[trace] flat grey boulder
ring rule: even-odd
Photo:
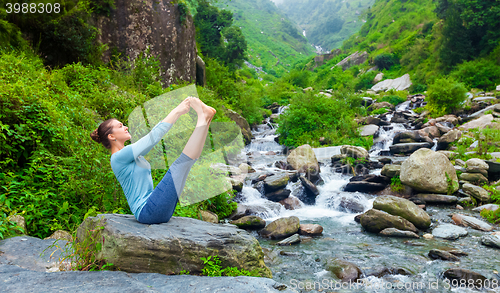
[[[379,128],[379,126],[378,125],[370,124],[362,127],[360,127],[360,136],[373,136],[378,132]]]
[[[399,230],[395,228],[387,228],[378,233],[384,236],[395,237],[414,238],[419,238],[421,237],[417,234],[413,232],[409,231],[405,231]]]
[[[460,237],[467,236],[468,233],[466,229],[457,226],[452,224],[442,224],[433,229],[432,234],[435,237],[442,238],[450,240],[454,240],[459,238]]]
[[[371,89],[376,92],[382,91],[386,91],[390,89],[394,89],[398,91],[402,91],[408,89],[412,84],[409,73],[395,79],[387,79],[378,83],[374,85]]]
[[[433,249],[429,251],[428,256],[433,259],[438,259],[450,261],[459,261],[459,258],[451,253],[443,250],[435,249]]]
[[[493,227],[485,222],[473,217],[467,216],[460,214],[452,214],[452,219],[456,224],[461,226],[470,227],[474,229],[488,232],[493,230]]]
[[[94,217],[88,217],[79,227],[77,231],[78,242],[91,237],[102,240],[102,250],[96,255],[97,260],[104,260],[109,263],[113,263],[115,267],[122,271],[134,273],[150,273],[177,274],[184,269],[195,274],[200,274],[204,266],[203,261],[199,258],[218,255],[223,267],[235,267],[249,271],[256,270],[263,276],[270,277],[272,273],[264,263],[264,255],[261,247],[257,239],[247,232],[232,225],[225,225],[210,223],[190,218],[174,217],[167,223],[152,225],[141,224],[132,215],[110,214],[104,214]]]
[[[215,277],[184,275],[166,275],[154,273],[143,273],[137,274],[118,271],[99,271],[91,272],[79,271],[57,272],[48,273],[27,270],[13,265],[0,264],[0,278],[2,282],[1,291],[14,293],[35,292],[39,293],[50,292],[102,293],[143,292],[164,292],[175,293],[194,292],[198,293],[207,292],[239,292],[243,293],[258,292],[285,292],[289,293],[298,292],[269,278],[261,278],[241,276],[235,277]]]
[[[389,146],[389,147],[391,154],[409,154],[414,152],[419,149],[424,148],[430,149],[433,145],[427,142],[420,142],[418,143],[402,143],[396,144]]]
[[[488,191],[486,190],[481,187],[471,184],[465,183],[467,184],[463,184],[462,189],[465,193],[477,199],[482,202],[489,202],[491,197]]]
[[[482,236],[481,241],[482,244],[488,246],[495,248],[500,248],[500,235],[496,235],[486,235]]]
[[[455,196],[446,195],[438,194],[417,194],[413,196],[412,196],[411,200],[417,200],[420,202],[424,202],[427,204],[455,204],[458,202],[458,198]]]
[[[384,165],[381,171],[381,175],[383,175],[391,178],[400,175],[401,167],[401,165],[389,164],[385,164],[387,165]]]
[[[282,246],[298,244],[301,242],[301,238],[300,238],[299,234],[295,234],[291,236],[280,241],[275,244],[281,246]]]
[[[59,258],[62,258],[61,251],[63,251],[57,247],[64,248],[67,242],[68,241],[51,239],[44,240],[37,238],[24,235],[10,238],[0,241],[0,264],[14,265],[17,266],[34,271],[45,272],[53,268],[57,268],[59,263]]]
[[[488,204],[484,205],[477,207],[471,210],[475,211],[480,212],[484,209],[491,211],[496,211],[500,206],[496,204]]]

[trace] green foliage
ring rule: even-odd
[[[491,60],[485,59],[481,59],[462,63],[463,64],[458,65],[456,70],[452,72],[451,76],[457,80],[464,83],[468,88],[476,88],[486,90],[491,90],[495,89],[495,86],[500,83],[500,66]]]
[[[389,70],[393,66],[398,63],[398,61],[397,57],[393,54],[384,53],[377,55],[374,59],[374,63],[380,70],[384,69]]]
[[[279,124],[277,131],[280,136],[280,142],[288,146],[296,147],[307,143],[314,147],[319,146],[319,138],[323,136],[330,145],[337,145],[347,141],[354,143],[363,145],[364,139],[359,137],[357,133],[357,126],[354,120],[354,115],[360,109],[361,99],[345,92],[341,93],[335,93],[335,97],[327,98],[309,91],[304,94],[300,93],[293,97],[289,107],[286,112],[280,115]]]
[[[239,269],[235,267],[227,267],[223,269],[221,265],[221,261],[217,255],[213,256],[209,256],[206,258],[202,257],[200,258],[204,263],[204,267],[202,270],[202,274],[206,276],[214,277],[229,276],[233,277],[236,276],[247,276],[260,277],[260,274],[256,270],[250,271],[243,269]]]
[[[202,54],[207,57],[216,59],[222,62],[231,69],[234,70],[236,65],[240,66],[245,58],[246,60],[245,52],[247,48],[247,44],[243,35],[239,27],[232,26],[233,22],[233,12],[224,9],[220,10],[206,1],[201,0],[197,8],[197,13],[194,18],[194,22],[196,27],[196,40],[200,47]]]
[[[418,93],[422,93],[426,91],[427,90],[427,86],[425,84],[417,83],[413,83],[408,90],[409,90],[410,93],[414,94]]]
[[[357,83],[356,84],[355,89],[356,91],[361,90],[365,90],[370,88],[374,85],[373,82],[374,79],[377,74],[378,73],[374,71],[370,71],[360,76]]]
[[[396,192],[400,192],[404,191],[405,188],[403,184],[402,184],[399,176],[396,176],[391,178],[391,184],[390,186],[392,191]]]
[[[500,22],[498,16],[500,12],[500,2],[484,0],[480,1],[476,0],[440,0],[436,8],[436,12],[439,17],[444,20],[443,34],[444,40],[441,52],[441,56],[445,65],[452,66],[463,61],[467,61],[474,57],[491,52],[497,46],[500,39],[500,33],[498,29]]]
[[[429,86],[427,98],[428,102],[428,107],[433,114],[440,115],[445,114],[455,110],[459,108],[461,104],[465,101],[466,97],[467,90],[463,84],[457,82],[451,78],[441,78],[436,80],[433,84]]]
[[[388,109],[386,108],[380,108],[375,110],[374,110],[369,114],[373,115],[377,115],[384,114],[388,112]]]
[[[396,95],[392,94],[388,94],[390,95],[383,96],[381,100],[381,101],[388,102],[395,106],[406,101],[406,98]]]
[[[97,260],[97,255],[102,249],[102,235],[99,231],[105,228],[102,226],[98,226],[91,230],[86,231],[87,235],[80,241],[77,238],[76,231],[72,234],[73,242],[66,242],[62,247],[58,240],[45,249],[43,253],[49,253],[53,254],[56,250],[61,250],[61,255],[58,260],[59,264],[59,269],[62,271],[72,270],[83,271],[97,271],[108,270],[113,267],[113,263],[108,263],[104,260]],[[57,249],[51,253],[52,248],[56,248]]]
[[[9,221],[7,215],[2,211],[7,209],[7,207],[3,208],[1,204],[0,207],[0,240],[6,239],[7,238],[12,237],[18,234],[25,234],[26,232],[14,222],[13,221]],[[0,198],[0,203],[6,202],[4,198],[2,198],[1,200]],[[5,197],[1,195],[0,195],[0,197]]]
[[[105,47],[97,41],[98,30],[93,24],[92,18],[101,15],[105,15],[109,14],[110,9],[114,8],[114,0],[82,1],[61,1],[49,0],[47,1],[34,1],[53,6],[57,4],[60,6],[59,13],[55,9],[50,13],[11,13],[0,19],[4,19],[9,23],[4,26],[10,29],[10,43],[18,42],[15,36],[17,29],[29,39],[35,49],[44,59],[44,63],[53,67],[59,67],[69,63],[80,62],[94,64],[101,64],[100,58],[105,48]],[[4,14],[7,1],[2,1],[0,15]],[[8,3],[22,3],[26,1],[15,0]]]
[[[214,59],[206,59],[207,88],[213,91],[214,97],[213,101],[221,105],[228,106],[231,108],[241,110],[241,115],[251,124],[259,122],[263,119],[260,111],[261,103],[260,96],[263,90],[258,82],[245,85],[239,81],[240,79],[235,73],[230,71],[228,67]]]
[[[185,26],[188,15],[190,15],[190,11],[189,6],[186,2],[182,1],[180,1],[177,3],[177,7],[179,11],[179,15],[180,23]]]
[[[300,87],[305,88],[309,86],[310,72],[306,70],[304,70],[300,71],[296,69],[292,69],[288,75],[284,76],[284,79],[288,81],[292,85]]]
[[[314,53],[314,48],[310,45],[294,23],[288,19],[288,17],[269,0],[233,0],[229,1],[219,1],[212,4],[221,9],[227,9],[233,11],[233,26],[241,29],[247,43],[248,62],[262,69],[269,74],[260,74],[262,79],[270,78],[270,75],[278,77],[290,71],[295,63]]]
[[[480,129],[473,129],[469,130],[468,135],[464,136],[458,141],[452,144],[457,147],[458,156],[456,157],[466,161],[472,158],[478,158],[487,160],[492,158],[488,153],[495,152],[500,152],[500,146],[497,141],[500,141],[500,130],[488,128]],[[476,141],[478,142],[477,146],[471,150],[469,147]]]

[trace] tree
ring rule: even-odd
[[[244,59],[246,58],[245,53],[247,49],[247,43],[239,27],[232,26],[233,20],[233,15],[231,11],[224,10],[220,10],[216,7],[212,6],[205,0],[199,3],[197,10],[197,14],[194,18],[196,29],[196,41],[200,46],[201,52],[204,56],[217,59],[222,62],[232,70],[234,70],[236,65],[241,65]]]
[[[227,44],[225,46],[225,62],[230,68],[235,65],[242,65],[243,61],[246,57],[245,52],[247,48],[247,43],[242,33],[240,28],[232,26],[225,29],[223,34],[225,39],[227,40]]]

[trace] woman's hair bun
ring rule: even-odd
[[[101,140],[98,134],[98,129],[95,129],[90,135],[92,139],[98,143],[101,143]]]

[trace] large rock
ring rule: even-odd
[[[280,201],[285,199],[288,198],[291,193],[291,191],[287,189],[279,189],[281,190],[274,191],[270,193],[266,193],[265,196],[268,200],[275,202],[280,202]]]
[[[287,162],[296,170],[302,173],[309,173],[318,174],[320,171],[319,165],[315,154],[313,150],[310,145],[306,144],[299,147],[291,151],[287,158]]]
[[[321,225],[317,224],[300,224],[299,230],[299,234],[303,235],[312,236],[316,236],[321,235],[323,231],[323,227]]]
[[[468,270],[460,268],[451,268],[444,272],[443,276],[453,281],[451,284],[454,284],[453,280],[458,280],[457,284],[471,284],[476,285],[476,289],[480,289],[484,288],[484,284],[487,279],[486,277],[478,273]],[[461,280],[465,280],[462,283]],[[492,286],[488,288],[493,288]]]
[[[401,166],[402,165],[387,164],[385,165],[384,165],[381,171],[381,174],[390,178],[398,176],[400,176]]]
[[[369,232],[378,233],[383,230],[387,228],[395,228],[399,230],[403,230],[410,231],[417,233],[418,231],[412,223],[405,219],[399,216],[392,215],[383,211],[378,210],[374,209],[370,209],[360,217],[360,222],[364,229]]]
[[[474,158],[467,160],[465,163],[467,167],[466,168],[467,172],[472,173],[482,173],[481,170],[486,170],[486,172],[489,168],[489,165],[483,160],[477,158]]]
[[[463,228],[452,224],[442,224],[433,229],[432,234],[435,237],[442,238],[450,240],[454,240],[459,238],[460,237],[467,236],[468,233],[466,229]]]
[[[211,292],[219,292],[223,290],[227,292],[259,292],[292,293],[297,291],[289,288],[285,285],[268,278],[258,278],[245,276],[231,277],[215,277],[188,275],[172,275],[145,273],[137,274],[120,271],[96,271],[42,272],[32,271],[12,265],[0,264],[0,278],[2,282],[1,291],[13,293],[36,292],[61,292],[84,293],[90,292],[97,293],[122,292],[158,292],[181,293],[190,292],[194,293]]]
[[[458,180],[454,167],[445,155],[433,151],[429,149],[419,149],[406,160],[402,164],[400,178],[402,183],[419,191],[435,193],[442,193],[451,194],[457,191],[459,187]]]
[[[399,230],[395,228],[387,228],[378,233],[381,235],[392,237],[396,237],[413,238],[421,238],[416,233],[409,231],[405,231]]]
[[[438,194],[417,194],[411,197],[411,201],[416,201],[421,202],[427,204],[455,204],[458,202],[458,198],[455,196],[444,195]]]
[[[493,227],[486,223],[480,220],[473,217],[463,215],[459,214],[453,214],[452,219],[457,225],[474,228],[474,229],[488,232],[493,230]]]
[[[266,225],[266,221],[265,221],[261,218],[257,216],[244,216],[236,220],[231,221],[230,223],[237,226],[242,229],[249,230],[258,230],[264,228]]]
[[[366,125],[360,128],[360,136],[364,137],[365,136],[373,136],[378,132],[379,128],[379,126],[371,124],[370,125]]]
[[[361,52],[357,51],[356,52],[343,59],[343,60],[336,64],[335,66],[339,66],[344,70],[345,70],[355,65],[359,65],[363,63],[367,60],[369,56],[367,52],[365,51]]]
[[[138,222],[133,215],[105,214],[94,217],[88,217],[79,227],[77,231],[78,242],[88,241],[91,237],[102,242],[102,247],[95,258],[112,264],[121,271],[130,272],[152,272],[164,274],[178,274],[181,270],[186,270],[192,273],[201,273],[204,265],[200,257],[219,256],[223,266],[230,266],[248,270],[257,270],[264,276],[271,277],[271,272],[264,263],[264,257],[261,246],[251,234],[235,227],[210,223],[190,218],[172,217],[168,223],[153,225],[145,225]]]
[[[500,248],[500,235],[496,235],[496,234],[494,235],[486,235],[482,236],[481,241],[482,244],[490,247],[497,248],[497,249]]]
[[[27,229],[26,222],[24,217],[20,215],[12,215],[7,218],[8,221],[14,222],[17,226],[18,227],[22,229],[24,233],[27,233]]]
[[[270,238],[275,239],[285,238],[290,236],[298,232],[300,225],[299,219],[295,216],[284,218],[280,218],[272,222],[259,232],[261,236]]]
[[[417,228],[423,230],[429,228],[431,221],[429,215],[423,210],[415,204],[409,200],[393,196],[387,195],[377,197],[373,203],[373,208],[379,210],[384,211],[392,215],[399,216],[409,221]]]
[[[250,144],[251,140],[253,137],[250,126],[246,119],[236,112],[230,109],[225,109],[225,113],[227,117],[228,117],[236,123],[240,128],[245,141],[246,145]]]
[[[350,282],[354,283],[361,277],[362,273],[360,269],[354,264],[347,261],[336,258],[330,258],[326,260],[325,269],[331,272],[337,276],[342,282]]]
[[[427,142],[423,142],[419,143],[404,143],[394,144],[390,146],[389,147],[391,154],[410,154],[422,148],[428,148],[430,149],[433,145]]]
[[[488,179],[482,174],[480,173],[462,173],[461,175],[460,173],[459,179],[462,180],[475,183],[482,184],[480,185],[488,183]]]
[[[385,189],[387,185],[385,184],[375,182],[361,181],[351,181],[353,182],[349,182],[344,188],[344,191],[351,192],[357,192],[374,193],[381,190]]]
[[[462,134],[461,130],[455,129],[446,133],[438,139],[437,145],[437,149],[439,150],[443,150],[447,149],[450,144],[457,141],[461,138]]]
[[[459,128],[463,130],[467,130],[475,128],[483,129],[492,122],[494,118],[492,114],[487,114],[489,115],[485,115],[477,119],[471,121],[460,126]]]
[[[371,89],[376,92],[382,91],[386,91],[390,89],[393,89],[397,91],[402,91],[408,89],[412,84],[409,73],[395,79],[388,79],[380,82],[374,85]]]
[[[100,58],[107,63],[117,51],[125,58],[129,57],[132,61],[144,53],[148,48],[150,56],[156,56],[161,67],[160,76],[165,86],[181,81],[194,82],[196,77],[196,43],[195,36],[196,32],[192,17],[189,13],[183,14],[178,4],[166,1],[159,2],[150,0],[138,1],[115,0],[113,9],[109,9],[109,17],[101,16],[96,20],[95,24],[99,32],[95,40],[107,47]],[[62,56],[54,56],[58,58]]]
[[[340,149],[341,154],[344,154],[355,159],[367,159],[369,155],[368,151],[362,147],[347,145],[342,145]]]
[[[451,253],[443,250],[435,249],[431,249],[428,254],[430,258],[434,259],[438,259],[450,261],[459,261],[459,258]]]
[[[463,184],[462,189],[464,192],[473,197],[484,203],[486,203],[490,201],[491,196],[488,191],[484,189],[481,187],[466,183],[467,184]]]
[[[285,173],[280,173],[270,176],[269,176],[264,179],[264,183],[265,191],[268,192],[272,192],[281,189],[285,188],[288,183],[289,180],[289,176]]]

